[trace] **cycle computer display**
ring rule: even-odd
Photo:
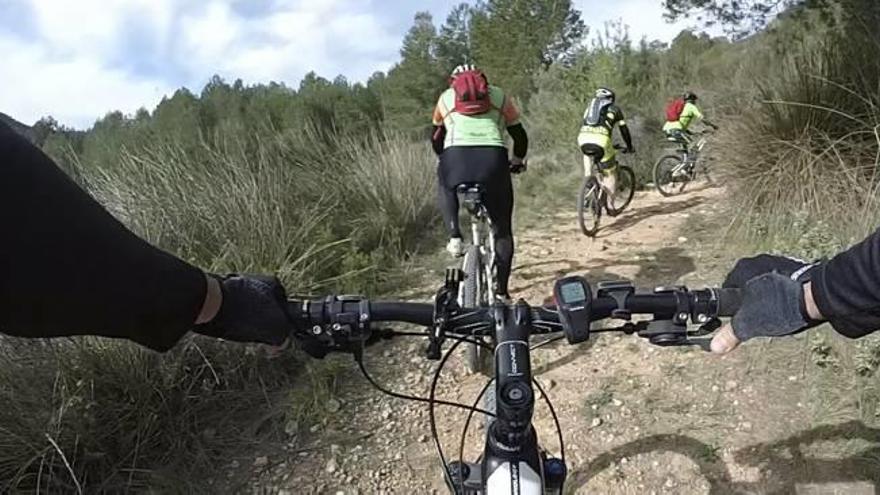
[[[554,297],[557,307],[560,322],[567,340],[571,345],[588,340],[589,336],[591,305],[592,296],[590,286],[582,276],[571,276],[556,280],[554,287]]]

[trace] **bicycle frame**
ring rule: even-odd
[[[681,160],[683,165],[696,164],[707,141],[706,137],[702,137],[692,146],[688,147],[685,143],[679,151],[683,155]]]
[[[587,177],[591,176],[595,177],[600,187],[598,191],[594,193],[596,197],[596,202],[601,204],[602,196],[609,194],[603,180],[604,176],[599,170],[595,160],[590,156],[586,156],[586,160],[584,163],[584,176]]]
[[[486,299],[480,302],[490,304],[494,301],[495,295],[494,277],[495,253],[494,247],[495,243],[495,236],[492,222],[487,210],[481,201],[476,201],[471,205],[467,205],[470,216],[471,226],[472,245],[477,247],[482,258],[489,261],[483,265],[483,275],[486,282]],[[483,231],[487,231],[488,242],[484,243],[484,238]],[[460,293],[459,298],[464,297]],[[480,294],[482,300],[483,294]],[[460,305],[463,302],[459,300]]]

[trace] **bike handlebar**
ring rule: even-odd
[[[445,330],[454,334],[469,335],[491,323],[494,306],[477,308],[458,308],[445,315],[437,315],[437,304],[388,301],[373,302],[362,298],[344,296],[309,300],[290,300],[288,312],[299,327],[317,329],[327,326],[334,326],[337,330],[345,325],[355,328],[368,329],[370,323],[383,322],[402,322],[433,328],[442,322],[437,319],[442,316]],[[600,287],[599,294],[591,300],[589,321],[596,321],[608,318],[630,319],[631,315],[651,315],[657,320],[674,320],[679,324],[685,324],[688,318],[693,322],[702,324],[714,319],[733,316],[742,303],[740,289],[708,289],[689,291],[685,288],[657,289],[651,293],[637,292],[630,286],[608,290]],[[536,333],[549,333],[563,330],[555,306],[529,307]],[[521,300],[516,305],[529,305]]]

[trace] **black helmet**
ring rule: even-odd
[[[693,92],[689,91],[686,91],[683,95],[683,97],[684,101],[689,102],[694,102],[698,100],[698,96]]]
[[[595,97],[599,99],[609,99],[613,102],[615,99],[615,95],[614,91],[608,88],[604,87],[599,87],[595,93]]]

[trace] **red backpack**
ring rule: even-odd
[[[683,98],[676,98],[667,105],[665,110],[667,122],[677,122],[680,118],[686,104]]]
[[[476,115],[485,113],[491,109],[491,100],[489,86],[486,79],[482,73],[477,70],[471,70],[456,74],[451,84],[455,94],[455,98],[454,111],[463,115]]]

